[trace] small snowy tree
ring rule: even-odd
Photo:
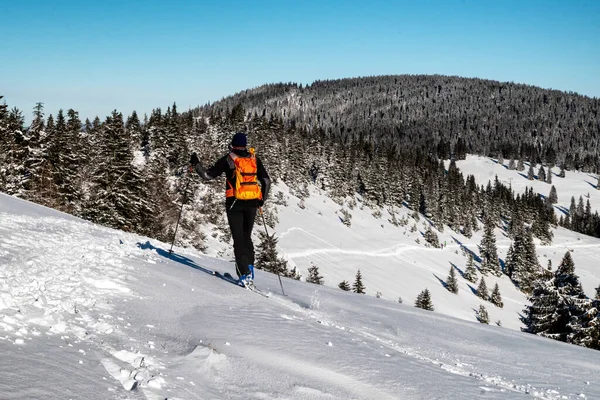
[[[338,286],[339,288],[345,291],[349,291],[351,290],[351,286],[349,285],[348,281],[345,280],[338,284]]]
[[[517,170],[520,171],[524,171],[525,168],[524,163],[522,159],[519,159],[518,163],[517,164]]]
[[[434,311],[434,307],[432,302],[431,300],[431,296],[429,291],[427,288],[421,292],[418,296],[415,303],[415,307],[420,308],[431,311]]]
[[[378,291],[376,293],[376,298],[381,298],[382,296],[382,292]]]
[[[324,282],[323,277],[319,275],[319,271],[317,266],[312,263],[311,262],[311,267],[308,268],[309,276],[306,280],[306,282],[320,285],[324,284]]]
[[[488,300],[489,296],[487,286],[483,276],[482,276],[477,288],[477,296],[483,299],[484,300]]]
[[[469,252],[468,255],[467,263],[466,268],[464,274],[464,278],[473,283],[477,282],[477,270],[475,266],[474,261],[473,254]]]
[[[530,163],[529,166],[527,177],[528,180],[534,180],[535,174],[533,166],[533,163]]]
[[[351,221],[352,217],[351,213],[347,210],[342,208],[339,212],[343,215],[340,218],[341,222],[345,225],[349,227],[351,226]]]
[[[431,228],[431,226],[429,226],[424,234],[424,239],[433,247],[438,248],[440,247],[439,240],[437,235]]]
[[[257,249],[257,257],[255,266],[259,269],[265,270],[269,272],[276,273],[286,276],[289,274],[287,268],[287,261],[279,257],[276,248],[278,239],[273,236],[268,236],[263,232],[259,232],[259,237],[261,241]]]
[[[551,166],[548,166],[548,171],[546,175],[546,183],[551,184],[552,184],[552,175],[553,175],[552,171]]]
[[[397,301],[398,301],[399,304],[402,304],[403,302],[403,301],[402,297],[399,296]]]
[[[548,198],[548,200],[551,204],[555,204],[558,202],[557,191],[554,185],[552,185]]]
[[[366,288],[363,283],[362,280],[362,276],[359,268],[356,274],[355,281],[352,288],[355,293],[364,294],[365,294],[365,290]]]
[[[516,167],[514,159],[511,158],[508,165],[508,169],[511,170],[515,170]]]
[[[545,182],[546,180],[546,175],[544,167],[541,164],[538,172],[537,180],[540,181]]]
[[[565,168],[564,165],[561,165],[559,176],[559,177],[564,178],[565,178],[566,174],[565,172]]]
[[[487,310],[483,304],[481,305],[480,305],[479,309],[476,314],[476,317],[479,322],[485,324],[489,324],[489,316]]]
[[[457,294],[459,289],[458,286],[458,282],[456,276],[455,270],[453,266],[451,266],[450,269],[449,274],[446,280],[446,288],[452,293]]]
[[[500,308],[503,308],[503,303],[500,292],[498,283],[496,283],[493,289],[490,300],[492,304]]]
[[[296,266],[294,266],[294,267],[289,273],[288,277],[289,277],[295,280],[300,280],[301,276]]]

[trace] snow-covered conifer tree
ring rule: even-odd
[[[473,254],[469,252],[468,255],[466,267],[464,274],[464,278],[473,283],[477,282],[477,270],[475,266],[474,261]]]
[[[489,316],[487,310],[483,304],[481,304],[478,311],[477,310],[476,316],[477,320],[481,323],[485,324],[489,324]]]
[[[446,280],[446,287],[450,292],[455,294],[458,293],[459,289],[455,271],[454,266],[451,266],[450,269],[449,274]]]
[[[366,288],[363,283],[362,280],[362,276],[359,268],[356,274],[355,281],[353,285],[353,292],[361,294],[365,294],[365,290]]]
[[[420,308],[431,311],[434,311],[434,307],[432,302],[430,293],[428,289],[427,288],[420,292],[420,293],[417,298],[415,303],[415,307]]]
[[[500,308],[504,307],[503,306],[503,303],[498,283],[496,283],[491,294],[490,299],[491,303]]]
[[[309,276],[306,280],[306,282],[320,285],[324,284],[324,282],[323,277],[319,275],[319,272],[318,268],[315,264],[311,263],[311,267],[308,268]]]
[[[487,285],[483,276],[482,276],[478,285],[477,290],[477,296],[487,301],[489,299],[489,295],[487,287]]]
[[[558,201],[557,193],[556,189],[554,185],[552,185],[548,198],[548,201],[552,204],[556,204]]]

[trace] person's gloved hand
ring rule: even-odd
[[[200,162],[196,153],[193,153],[191,156],[190,163],[192,167],[195,167]]]

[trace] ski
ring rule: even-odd
[[[266,292],[259,289],[253,284],[249,285],[245,285],[241,284],[239,280],[235,278],[228,272],[224,273],[223,274],[217,271],[213,271],[213,275],[214,275],[226,281],[235,285],[253,292],[262,296],[268,298],[270,297],[271,293]]]

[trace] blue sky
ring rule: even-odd
[[[29,119],[35,101],[45,102],[47,114],[70,108],[79,111],[82,118],[105,117],[115,108],[128,115],[134,108],[141,114],[177,102],[180,110],[213,101],[241,90],[272,82],[310,83],[315,80],[385,74],[437,74],[477,77],[530,84],[600,97],[600,2],[593,0],[582,1],[530,0],[367,1],[303,0],[134,1],[19,0],[3,3],[0,9],[0,24],[3,34],[0,44],[0,92],[11,107],[16,106],[24,111]]]

